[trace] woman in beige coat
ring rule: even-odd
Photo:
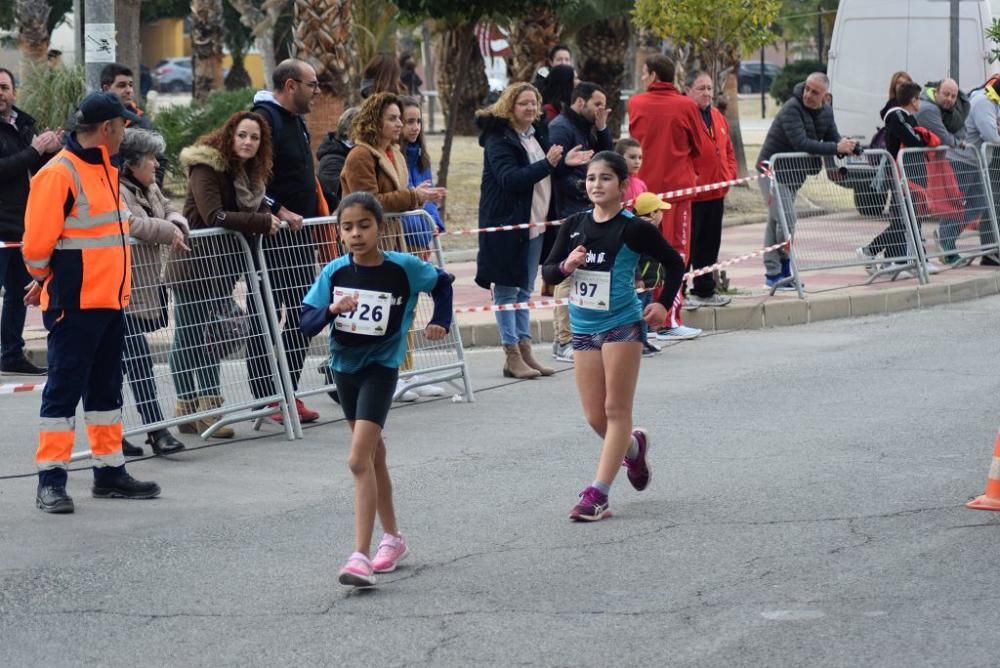
[[[131,300],[125,312],[125,350],[124,367],[137,410],[145,424],[156,424],[164,420],[158,401],[152,360],[146,335],[167,325],[168,317],[168,297],[162,280],[164,245],[183,251],[189,230],[187,221],[162,194],[155,182],[155,173],[159,163],[155,157],[165,151],[165,142],[159,134],[138,128],[128,128],[125,133],[119,154],[122,161],[121,178],[121,194],[131,214],[129,228],[132,239],[132,275]],[[186,447],[165,428],[149,430],[146,442],[156,454],[174,454]],[[142,456],[143,450],[123,439],[123,453],[129,456]]]

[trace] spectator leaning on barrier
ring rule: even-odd
[[[598,152],[613,149],[613,142],[610,129],[607,124],[610,111],[604,91],[596,83],[582,82],[574,87],[570,96],[571,103],[548,125],[550,143],[566,147],[578,147],[586,151]],[[587,170],[586,164],[571,168],[561,161],[554,171],[553,182],[556,190],[557,216],[563,218],[593,207],[586,193],[585,183]],[[553,355],[557,360],[572,361],[572,337],[567,306],[556,306],[553,315],[554,328]],[[565,278],[554,290],[554,298],[567,299],[570,294],[570,278]],[[545,230],[546,240],[543,244],[542,256],[546,258],[556,237],[557,227]]]
[[[350,136],[350,129],[354,118],[358,112],[358,107],[350,107],[341,114],[335,131],[329,132],[317,150],[317,158],[319,163],[317,175],[328,208],[332,211],[336,210],[341,198],[341,190],[340,175],[347,156],[353,146]]]
[[[152,498],[161,494],[157,483],[137,481],[127,473],[122,452],[122,404],[123,312],[130,299],[129,213],[121,199],[117,170],[113,163],[124,133],[124,120],[136,118],[110,93],[92,93],[83,99],[74,118],[76,129],[67,139],[65,148],[34,176],[26,208],[23,256],[33,280],[24,303],[41,306],[48,334],[47,347],[49,370],[40,407],[41,423],[36,461],[40,473],[35,505],[48,513],[72,513],[75,505],[66,491],[67,473],[74,443],[76,410],[81,398],[93,462],[93,495],[98,498]]]
[[[794,87],[792,96],[784,103],[773,120],[757,160],[760,169],[777,153],[801,152],[817,155],[846,155],[854,150],[856,143],[853,139],[840,137],[831,107],[822,103],[829,86],[829,79],[824,73],[816,72]],[[768,207],[768,217],[764,241],[765,246],[772,246],[785,240],[780,228],[778,207],[783,205],[790,233],[794,234],[795,219],[794,206],[796,195],[808,176],[818,174],[823,167],[820,158],[807,158],[800,160],[782,162],[772,176],[761,178],[761,190]],[[790,261],[786,248],[764,254],[765,278],[766,286],[781,289],[796,289],[786,279],[791,278]]]
[[[985,83],[983,87],[971,91],[969,96],[970,108],[965,123],[965,149],[954,152],[954,157],[966,166],[963,171],[979,167],[976,152],[980,152],[983,143],[1000,144],[1000,80],[1000,76],[994,76]],[[1000,149],[994,148],[992,155],[986,154],[989,161],[987,166],[995,204],[1000,201],[1000,193],[997,189],[995,176],[1000,168]],[[982,257],[981,264],[989,266],[1000,266],[1000,259],[992,254]],[[981,237],[981,241],[993,243],[992,235],[985,238]],[[984,221],[980,224],[985,227],[988,222]]]
[[[408,187],[413,188],[423,185],[433,185],[433,175],[430,158],[423,131],[421,111],[419,101],[411,97],[400,97],[403,126],[400,139],[400,146],[405,156],[408,173]],[[411,250],[429,249],[434,234],[445,230],[436,202],[429,201],[424,203],[422,208],[430,215],[433,221],[433,229],[426,219],[420,216],[407,216],[402,220],[406,236],[406,242]]]
[[[187,221],[161,192],[155,182],[156,156],[165,150],[165,142],[159,134],[137,128],[129,128],[125,132],[120,151],[122,197],[130,213],[129,235],[138,242],[132,245],[132,285],[130,302],[124,313],[125,343],[124,369],[143,424],[162,422],[164,418],[158,401],[152,360],[146,334],[168,326],[168,296],[162,280],[163,261],[160,246],[168,246],[179,252],[189,250],[185,242],[189,229]],[[185,448],[165,427],[148,431],[146,442],[156,454],[173,454]],[[143,450],[122,438],[123,455],[142,456]]]
[[[273,91],[260,91],[255,95],[252,109],[270,125],[273,170],[266,194],[273,202],[272,211],[289,226],[277,234],[263,237],[261,241],[269,262],[269,272],[274,308],[284,311],[282,330],[271,334],[282,339],[293,387],[297,389],[309,342],[299,329],[300,304],[314,279],[314,241],[310,230],[303,229],[304,219],[315,217],[326,210],[325,200],[321,203],[308,130],[302,116],[310,112],[320,86],[314,67],[303,61],[289,58],[279,64],[273,72]],[[253,331],[248,343],[247,360],[251,389],[255,397],[272,396],[275,392],[273,380],[264,361],[267,350],[259,333]],[[307,423],[316,421],[320,414],[307,408],[301,400],[296,399],[296,408],[300,421]],[[255,304],[247,304],[252,326],[258,323]],[[276,412],[270,418],[281,423],[281,412]]]
[[[477,122],[481,131],[479,141],[484,153],[479,209],[479,228],[556,220],[558,192],[554,193],[551,176],[563,158],[564,146],[550,143],[546,127],[540,119],[541,97],[534,87],[526,83],[514,83],[507,87],[494,105],[477,113]],[[480,234],[475,283],[486,289],[492,289],[493,301],[496,305],[526,302],[532,294],[539,267],[544,236],[542,227]],[[530,310],[498,310],[495,315],[506,359],[503,369],[503,376],[525,379],[554,374],[554,370],[535,361],[531,348]],[[593,153],[574,147],[566,153],[565,164],[571,168],[586,164]]]
[[[938,83],[926,86],[919,96],[919,109],[915,115],[918,125],[932,132],[940,141],[942,145],[950,148],[947,156],[964,201],[963,212],[955,218],[942,218],[938,228],[934,233],[939,247],[943,250],[955,251],[955,242],[960,233],[963,224],[979,224],[981,244],[988,246],[992,233],[988,217],[983,215],[987,210],[986,194],[981,182],[978,166],[971,168],[960,161],[957,153],[965,147],[965,123],[969,110],[968,97],[960,90],[957,82],[947,77]],[[960,257],[954,254],[942,257],[942,261],[950,264],[958,261]]]
[[[905,147],[915,148],[928,146],[928,140],[931,133],[918,125],[915,115],[920,106],[920,85],[912,82],[898,84],[896,95],[897,106],[890,108],[883,117],[886,130],[886,148],[895,160],[900,150]],[[881,252],[887,258],[906,256],[908,251],[905,229],[907,219],[902,202],[898,202],[893,191],[890,207],[890,223],[884,231],[877,236],[868,244],[858,250],[859,256],[873,261]],[[936,273],[940,268],[929,259],[926,266],[930,273]]]
[[[188,170],[188,193],[182,210],[192,230],[222,227],[249,235],[273,235],[278,233],[281,221],[272,213],[273,202],[264,194],[273,167],[269,127],[257,113],[243,111],[231,115],[223,125],[180,153],[181,164]],[[240,268],[224,266],[225,260],[217,257],[221,244],[206,239],[191,241],[191,252],[171,259],[165,276],[174,296],[175,334],[170,354],[170,370],[177,393],[177,416],[219,409],[223,404],[220,380],[220,357],[209,350],[206,341],[207,326],[224,306],[231,303]],[[217,422],[218,417],[206,417],[180,426],[181,433],[202,433]],[[211,433],[214,438],[231,438],[236,434],[230,426],[223,426]]]
[[[697,185],[706,185],[736,179],[737,166],[728,123],[722,113],[712,106],[713,92],[712,76],[705,72],[697,71],[690,74],[686,81],[686,95],[696,102],[703,121],[703,128],[713,149],[701,153],[696,160],[695,167],[698,174]],[[710,191],[696,195],[692,204],[691,217],[692,223],[691,246],[689,268],[696,269],[713,265],[718,262],[721,239],[725,197],[729,188]],[[727,306],[732,298],[717,294],[714,275],[710,273],[694,278],[689,303],[694,306]]]
[[[61,146],[63,133],[50,131],[37,133],[35,121],[30,115],[14,106],[16,92],[13,73],[0,67],[0,204],[0,242],[20,244],[24,231],[25,208],[28,201],[31,177]],[[23,300],[24,288],[32,281],[24,265],[21,247],[0,248],[0,282],[4,290],[2,313],[0,317],[0,372],[5,374],[39,376],[46,374],[46,369],[37,366],[25,357],[23,331],[27,310]]]
[[[111,93],[118,97],[122,104],[138,118],[136,121],[126,121],[126,128],[135,127],[148,130],[155,130],[151,121],[138,106],[135,99],[135,87],[133,71],[126,66],[116,63],[110,63],[101,70],[100,76],[101,90]],[[162,188],[167,166],[165,155],[161,153],[157,158],[159,165],[156,171],[156,184]]]
[[[683,95],[674,85],[675,63],[665,56],[657,54],[648,57],[642,67],[642,81],[647,91],[629,98],[628,113],[631,136],[639,140],[643,148],[644,160],[639,174],[653,193],[662,193],[670,190],[694,187],[699,182],[695,162],[702,154],[714,151],[696,103]],[[691,227],[691,198],[671,200],[672,208],[664,213],[660,231],[669,243],[682,257],[686,264],[690,259]],[[664,340],[693,338],[701,334],[701,329],[683,326],[681,315],[683,294],[678,292],[663,329],[656,336]]]

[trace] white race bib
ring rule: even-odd
[[[333,297],[333,304],[346,296],[352,296],[357,300],[358,304],[355,311],[341,314],[334,319],[333,323],[336,330],[370,336],[383,336],[387,329],[393,300],[390,293],[360,289],[344,288],[334,288]]]
[[[570,302],[580,307],[596,310],[608,311],[610,304],[610,295],[611,277],[609,271],[602,271],[582,270],[578,269],[572,275]]]

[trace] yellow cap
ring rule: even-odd
[[[649,214],[657,210],[667,210],[671,208],[670,204],[661,200],[659,196],[650,192],[643,192],[636,197],[634,204],[634,210],[637,215],[644,216]]]

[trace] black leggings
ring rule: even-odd
[[[387,415],[392,403],[398,377],[398,369],[390,368],[377,364],[371,364],[356,372],[350,373],[334,371],[334,377],[343,411],[348,421],[363,420],[373,422],[384,428]]]

